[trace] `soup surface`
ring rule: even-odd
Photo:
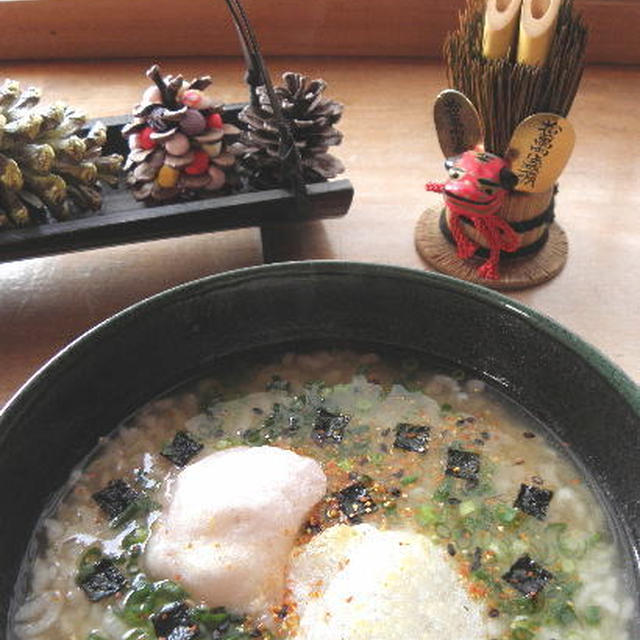
[[[232,367],[148,405],[101,443],[87,465],[74,472],[55,513],[43,521],[42,542],[30,569],[30,593],[14,612],[11,631],[20,640],[188,640],[192,638],[334,640],[378,639],[585,640],[628,638],[634,604],[626,592],[620,557],[604,515],[578,470],[524,415],[462,372],[433,373],[415,359],[340,351],[320,351],[286,356],[274,363]],[[196,579],[165,568],[167,552],[161,540],[185,524],[183,515],[172,525],[180,488],[194,483],[195,469],[211,467],[213,480],[188,495],[188,518],[201,508],[232,523],[199,562],[210,583],[202,592]],[[259,471],[260,460],[275,447],[295,453],[296,476],[284,476],[279,489],[275,473]],[[242,571],[257,566],[263,578],[225,566],[227,584],[218,582],[220,558],[241,538],[248,541],[235,556],[257,554],[242,560]],[[298,516],[302,525],[276,542],[266,541],[271,522]],[[260,582],[275,577],[270,593],[241,606],[243,586]],[[257,506],[237,507],[235,495],[245,496],[255,483]],[[316,489],[302,488],[312,466]],[[199,537],[170,544],[197,548]],[[229,485],[220,475],[224,458],[229,466]],[[269,565],[269,547],[284,560]],[[303,501],[318,490],[309,506]]]

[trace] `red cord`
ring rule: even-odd
[[[446,205],[450,213],[449,227],[456,244],[458,256],[463,259],[471,257],[480,247],[463,233],[460,218],[465,218],[471,221],[480,234],[485,237],[489,246],[489,259],[478,268],[478,273],[481,277],[489,279],[499,279],[498,265],[501,251],[511,252],[516,251],[520,243],[520,238],[506,221],[497,215],[502,203],[499,199],[492,209],[479,213],[446,199]],[[425,186],[426,190],[438,193],[444,193],[445,183],[427,182]]]
[[[436,182],[435,182],[430,181],[425,184],[425,190],[430,191],[438,193],[443,193],[445,184]]]

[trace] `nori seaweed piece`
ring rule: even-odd
[[[171,442],[162,449],[161,454],[179,467],[183,467],[198,453],[202,450],[203,445],[192,437],[187,431],[178,431]]]
[[[508,572],[503,575],[502,578],[527,598],[534,598],[554,576],[548,571],[538,564],[525,554],[516,561],[511,567]]]
[[[375,512],[378,508],[375,502],[369,494],[365,485],[360,483],[355,483],[339,491],[334,494],[337,499],[340,510],[347,518],[350,522],[359,523],[363,515],[369,514]]]
[[[342,442],[344,435],[344,431],[350,420],[350,416],[330,412],[323,408],[319,408],[314,421],[312,436],[318,442],[322,444],[328,441],[335,442]]]
[[[410,452],[423,453],[427,453],[430,437],[431,427],[426,425],[417,425],[406,423],[398,423],[395,428],[396,435],[394,442],[394,447],[402,449]]]
[[[478,476],[480,468],[480,456],[476,453],[449,448],[447,456],[447,465],[445,474],[453,477],[460,478],[472,481],[478,481]]]
[[[533,485],[527,485],[521,484],[519,493],[513,505],[514,507],[519,509],[525,513],[534,517],[540,520],[545,520],[549,504],[553,496],[553,491],[539,488]]]
[[[174,602],[162,607],[159,612],[152,615],[151,619],[157,637],[169,640],[191,640],[200,636],[198,626],[191,617],[190,612],[187,606],[184,602]]]
[[[117,479],[109,482],[105,488],[93,494],[92,497],[102,510],[111,518],[115,518],[127,509],[127,507],[139,498],[140,494],[129,486],[126,482],[121,479]]]
[[[91,571],[79,580],[79,585],[83,590],[90,601],[95,602],[114,594],[122,590],[126,584],[126,580],[122,573],[117,569],[111,560],[105,558],[96,563]]]
[[[482,566],[482,549],[476,546],[473,553],[472,562],[470,568],[471,572],[478,571]]]

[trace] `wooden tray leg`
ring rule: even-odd
[[[311,221],[298,223],[262,225],[260,228],[264,263],[281,262],[296,260],[317,259],[334,259],[335,255],[328,238],[323,221]]]

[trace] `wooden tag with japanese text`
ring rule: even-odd
[[[460,92],[450,89],[442,92],[438,95],[434,105],[434,120],[439,142],[443,153],[446,158],[456,156],[474,148],[483,142],[484,134],[480,118],[476,109],[469,99]]]
[[[553,113],[538,113],[527,118],[520,123],[514,132],[505,155],[506,160],[510,162],[510,168],[519,178],[516,190],[527,192],[543,192],[553,187],[568,161],[575,143],[575,133],[572,125],[567,119]]]

